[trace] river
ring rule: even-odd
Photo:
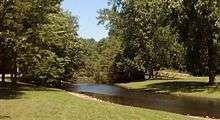
[[[114,103],[124,105],[138,107],[150,109],[164,111],[180,114],[185,115],[196,116],[214,118],[220,119],[220,100],[214,99],[202,98],[198,97],[180,96],[175,95],[163,94],[149,93],[143,90],[136,90],[128,89],[112,85],[98,84],[88,84],[84,83],[86,84],[73,84],[70,89],[70,91],[84,94],[104,101],[108,101]]]

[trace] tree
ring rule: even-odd
[[[84,63],[79,71],[77,76],[76,77],[81,80],[80,78],[83,78],[84,82],[86,80],[98,83],[109,83],[113,82],[110,76],[111,76],[111,66],[113,65],[115,58],[118,54],[121,49],[121,40],[119,40],[119,38],[111,36],[111,37],[104,38],[99,41],[98,42],[93,39],[85,39],[81,38],[80,41],[82,47],[84,52],[83,63]]]
[[[184,43],[187,50],[187,54],[186,58],[188,63],[187,66],[188,71],[193,72],[194,70],[198,70],[205,69],[201,67],[203,67],[207,66],[208,68],[209,80],[209,84],[214,84],[216,74],[217,52],[215,45],[217,42],[218,37],[220,28],[219,23],[219,16],[220,14],[218,2],[220,1],[215,0],[211,0],[207,1],[203,0],[194,0],[190,1],[188,0],[184,0],[181,2],[173,2],[170,7],[172,11],[174,19],[172,18],[174,20],[174,26],[176,26],[178,32],[180,37],[178,38]]]
[[[2,80],[2,81],[4,85],[5,74],[8,73],[14,73],[16,70],[16,56],[17,44],[20,38],[20,34],[22,29],[22,25],[21,20],[23,16],[19,16],[19,13],[22,11],[19,9],[17,9],[17,6],[20,1],[8,0],[2,0],[0,3],[0,27],[1,25],[0,32],[0,38],[1,56],[2,54],[1,61],[1,65]]]
[[[39,82],[44,85],[48,82],[53,82],[56,86],[60,86],[61,80],[64,81],[71,79],[81,63],[81,49],[79,45],[76,30],[77,32],[78,26],[75,17],[72,17],[69,13],[60,11],[59,13],[52,13],[47,15],[48,19],[48,23],[42,25],[38,32],[39,32],[39,37],[38,41],[34,46],[30,46],[25,48],[25,53],[23,53],[19,60],[22,69],[20,70],[25,74],[23,75],[28,75],[35,79]]]
[[[122,48],[121,47],[121,43],[122,41],[120,37],[113,36],[109,36],[111,37],[108,37],[99,41],[98,45],[100,57],[99,63],[101,71],[101,75],[104,76],[101,78],[105,79],[101,81],[105,81],[111,83],[115,82],[114,79],[111,79],[115,76],[113,76],[114,72],[112,68],[114,66],[115,60],[118,55],[120,52]]]
[[[89,79],[89,81],[95,81],[94,78],[95,75],[98,70],[99,66],[98,68],[99,64],[98,61],[100,56],[98,52],[97,42],[93,39],[92,38],[90,39],[86,39],[80,38],[80,40],[79,40],[81,48],[83,48],[83,58],[82,56],[83,63],[81,67],[80,65],[80,69],[76,77],[79,78],[83,77],[83,79]]]
[[[49,1],[41,0],[37,0],[33,1],[29,0],[4,0],[0,2],[0,25],[1,23],[0,33],[1,43],[0,41],[2,59],[0,60],[5,69],[8,69],[15,74],[15,78],[18,71],[14,71],[18,68],[20,69],[20,73],[23,77],[27,76],[31,76],[34,81],[38,81],[43,84],[49,81],[54,81],[60,83],[61,80],[65,80],[70,79],[73,74],[78,68],[81,63],[81,52],[80,47],[77,40],[77,29],[78,27],[76,18],[71,16],[69,13],[65,12],[60,8],[60,4],[61,0],[53,0]]]
[[[128,0],[124,1],[113,1],[111,9],[106,10],[106,9],[101,12],[102,20],[108,21],[110,28],[110,34],[113,31],[119,31],[115,35],[122,37],[122,52],[118,56],[115,62],[115,72],[119,74],[117,79],[122,79],[130,81],[137,79],[144,79],[145,73],[148,72],[150,78],[154,76],[153,71],[158,70],[162,67],[172,67],[181,68],[183,60],[181,58],[184,51],[181,44],[178,43],[177,38],[172,29],[169,25],[168,17],[170,12],[167,8],[168,4],[164,3],[164,1],[154,1],[150,0],[146,1],[140,0]],[[117,10],[115,7],[116,4]]]

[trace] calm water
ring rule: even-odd
[[[171,95],[160,94],[156,94],[148,93],[144,91],[132,90],[110,85],[88,84],[75,84],[71,87],[71,91],[85,94],[102,100],[123,105],[139,107],[157,110],[171,112],[179,114],[197,116],[205,117],[208,116],[211,118],[220,118],[220,100],[207,99],[194,97],[177,96]]]

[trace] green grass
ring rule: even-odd
[[[202,97],[215,98],[220,99],[220,75],[216,77],[216,82],[218,82],[217,84],[213,86],[209,86],[207,85],[208,81],[208,77],[190,77],[178,80],[148,80],[141,82],[133,82],[129,83],[117,84],[117,85],[128,88],[133,89],[143,89],[149,92],[158,93],[165,93],[183,95],[193,96]]]
[[[145,109],[132,107],[123,106],[110,103],[104,103],[96,101],[82,99],[71,95],[65,91],[56,89],[51,89],[36,87],[29,85],[24,84],[18,86],[20,87],[15,90],[3,88],[0,89],[0,119],[3,120],[188,120],[192,118],[176,114],[165,112]]]

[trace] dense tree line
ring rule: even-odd
[[[16,82],[18,74],[24,80],[41,85],[61,86],[61,81],[66,81],[74,78],[78,78],[86,79],[100,83],[119,82],[127,82],[135,80],[144,80],[147,74],[149,79],[154,79],[158,71],[165,68],[186,71],[194,75],[209,75],[209,83],[213,84],[217,73],[220,69],[220,8],[220,4],[218,0],[166,0],[109,0],[109,7],[101,10],[98,13],[99,24],[104,24],[109,30],[109,36],[97,42],[93,39],[89,39],[79,38],[77,34],[78,26],[76,17],[65,11],[60,6],[62,0],[0,0],[0,71],[2,74],[2,84],[4,84],[4,76],[9,73],[12,74],[12,81]]]
[[[1,72],[3,75],[3,84],[4,82],[4,73],[11,73],[14,78],[15,82],[17,74],[21,75],[30,82],[34,82],[38,84],[45,85],[50,82],[55,86],[60,86],[61,81],[72,77],[74,73],[79,67],[80,64],[82,64],[81,59],[81,53],[82,53],[77,37],[77,31],[78,27],[76,18],[70,15],[70,13],[63,11],[60,6],[61,0],[4,0],[0,0],[0,38]]]
[[[84,52],[82,53],[84,53],[82,58],[83,58],[84,63],[80,68],[75,77],[80,81],[82,78],[84,82],[85,81],[91,82],[92,81],[98,83],[108,83],[112,82],[109,76],[111,75],[111,68],[113,65],[115,59],[118,54],[121,50],[121,42],[120,38],[114,37],[113,36],[111,37],[104,38],[99,41],[98,42],[93,39],[85,39],[81,38],[80,41],[82,47]]]
[[[109,35],[120,37],[122,41],[122,50],[115,59],[112,68],[112,79],[116,81],[124,80],[129,81],[137,79],[144,79],[145,73],[148,73],[150,78],[154,76],[154,71],[158,71],[162,68],[173,68],[181,70],[186,70],[194,75],[209,75],[209,83],[213,85],[215,78],[219,55],[218,51],[219,51],[220,20],[219,1],[215,0],[208,1],[204,0],[185,0],[181,1],[173,0],[166,1],[162,0],[157,1],[151,0],[109,0],[110,7],[99,11],[99,15],[100,23],[104,24],[108,27],[110,31]]]

